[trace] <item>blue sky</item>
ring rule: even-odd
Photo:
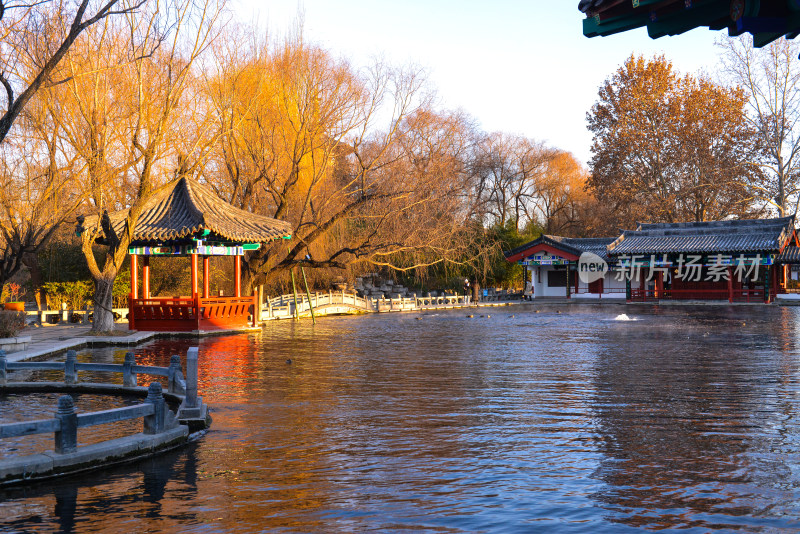
[[[679,36],[650,40],[644,28],[611,37],[589,39],[582,36],[582,15],[577,9],[578,0],[496,0],[492,1],[406,0],[391,2],[383,0],[233,0],[236,17],[242,21],[257,21],[274,35],[286,33],[300,12],[304,13],[304,33],[307,40],[315,42],[359,65],[367,64],[372,56],[382,56],[396,64],[416,64],[425,68],[445,107],[462,108],[476,118],[484,130],[521,134],[571,152],[584,162],[589,160],[591,136],[586,129],[585,115],[596,98],[598,86],[632,53],[649,56],[664,53],[682,73],[704,71],[713,75],[719,58],[713,42],[726,33],[700,28]]]

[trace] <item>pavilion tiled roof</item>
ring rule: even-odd
[[[136,225],[133,237],[133,242],[165,242],[183,239],[207,230],[213,235],[230,241],[259,243],[290,236],[292,228],[288,222],[248,212],[237,208],[221,199],[211,188],[192,179],[182,177],[171,186],[153,196],[145,205]],[[123,231],[128,209],[108,214],[114,231],[119,236]],[[82,224],[83,231],[98,233],[98,237],[102,238],[102,230],[97,227],[97,215],[85,219]]]
[[[615,241],[616,237],[588,238],[568,238],[556,236],[547,236],[556,239],[560,239],[562,243],[571,246],[581,252],[579,253],[588,252],[593,253],[607,261],[609,260],[607,248],[608,245]]]
[[[784,246],[794,230],[795,215],[787,217],[755,220],[737,220],[679,223],[640,224],[637,230],[626,230],[607,248],[611,257],[626,254],[699,253],[744,253],[767,252],[776,253]]]

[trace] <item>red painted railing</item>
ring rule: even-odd
[[[255,314],[255,296],[248,297],[223,297],[199,298],[199,313],[201,330],[216,329],[235,328],[245,326],[252,322],[249,317],[251,313]]]
[[[189,297],[163,297],[130,299],[130,308],[129,325],[130,329],[160,331],[180,331],[213,330],[238,328],[254,325],[256,321],[255,295],[247,297],[218,297],[193,299]]]
[[[626,288],[604,288],[601,294],[622,294],[626,293]],[[599,294],[584,287],[579,287],[577,291],[574,290],[574,288],[571,288],[571,294]]]

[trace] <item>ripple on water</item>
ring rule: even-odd
[[[201,342],[202,393],[213,408],[214,427],[196,447],[153,466],[141,463],[122,474],[111,471],[91,481],[0,499],[0,526],[35,516],[51,527],[65,521],[64,502],[74,502],[74,519],[82,531],[174,530],[320,532],[386,531],[489,532],[549,531],[616,532],[641,528],[789,532],[800,528],[798,457],[800,446],[797,328],[798,311],[784,308],[664,307],[636,306],[634,321],[618,321],[620,306],[536,307],[519,306],[512,318],[470,319],[460,312],[432,314],[327,318],[317,323],[274,322],[259,334],[206,339]],[[188,341],[162,340],[139,350],[139,358],[163,366],[174,353],[184,354]]]

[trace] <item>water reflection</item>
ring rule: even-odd
[[[0,491],[0,524],[4,531],[29,531],[37,525],[49,525],[48,530],[55,528],[62,532],[81,532],[92,525],[97,526],[98,519],[105,522],[103,530],[120,532],[127,531],[125,514],[133,513],[144,519],[156,520],[151,527],[153,531],[165,519],[173,520],[175,525],[197,523],[194,514],[185,511],[186,506],[194,502],[197,496],[196,443],[186,448],[110,470],[98,471],[85,475],[39,483],[22,488],[10,488]],[[117,517],[117,521],[102,518]]]
[[[785,307],[624,308],[635,321],[615,321],[619,306],[521,307],[469,319],[461,312],[326,319],[317,323],[273,322],[260,333],[201,340],[201,393],[213,409],[214,426],[196,447],[126,469],[0,495],[0,530],[53,529],[89,531],[335,532],[386,531],[487,532],[556,531],[616,532],[634,528],[763,531],[791,531],[798,528],[798,412],[797,311]],[[172,354],[185,355],[188,340],[164,340],[136,350],[140,363],[165,366]],[[86,352],[86,358],[121,359],[122,352]]]
[[[800,525],[790,518],[797,517],[796,499],[799,481],[792,468],[798,437],[796,399],[786,391],[787,384],[796,389],[797,363],[790,358],[794,347],[795,316],[786,308],[764,310],[744,321],[736,308],[716,310],[711,321],[705,309],[663,310],[647,318],[642,329],[612,329],[605,332],[606,346],[597,359],[596,415],[602,459],[594,476],[606,484],[594,497],[605,505],[608,521],[652,528],[751,529],[754,525],[775,526],[769,517],[782,518],[776,523],[785,527]]]

